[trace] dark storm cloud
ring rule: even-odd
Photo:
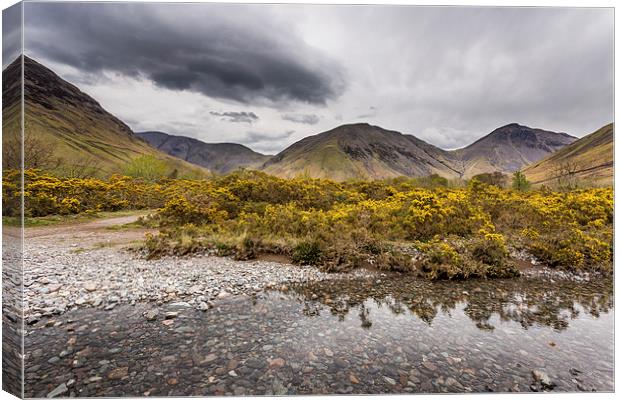
[[[2,65],[3,69],[16,59],[21,53],[21,48],[22,44],[21,39],[22,29],[21,31],[22,9],[22,4],[18,3],[2,11]]]
[[[273,102],[292,100],[315,104],[324,104],[327,99],[339,97],[344,87],[343,79],[338,66],[304,43],[289,26],[275,28],[272,22],[261,16],[261,7],[257,6],[249,18],[236,17],[240,6],[198,4],[54,3],[27,3],[26,8],[26,24],[29,28],[26,38],[27,54],[72,66],[85,73],[109,70],[132,76],[143,76],[163,88],[200,92],[211,97],[247,103],[258,99]],[[247,11],[251,6],[246,6],[242,10]]]
[[[221,120],[236,123],[252,123],[258,120],[259,118],[255,113],[251,112],[217,112],[211,111],[210,114],[216,116],[222,117]]]
[[[320,119],[318,115],[312,114],[285,114],[280,117],[284,120],[290,121],[296,123],[311,125],[314,125],[318,123]]]

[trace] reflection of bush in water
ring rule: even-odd
[[[357,310],[362,327],[368,328],[373,325],[365,301],[372,300],[380,307],[387,307],[393,314],[401,314],[408,310],[419,319],[430,325],[439,312],[448,313],[456,309],[460,303],[464,303],[463,312],[482,330],[492,330],[491,317],[496,315],[503,321],[515,321],[525,329],[535,325],[547,326],[557,330],[567,329],[570,320],[576,318],[581,311],[596,318],[602,313],[609,312],[613,305],[613,280],[605,278],[581,283],[563,280],[553,282],[540,279],[524,279],[453,282],[430,282],[400,275],[394,279],[387,279],[378,284],[372,279],[359,279],[311,283],[302,285],[294,285],[291,289],[300,295],[304,305],[304,315],[315,316],[325,307],[342,322],[353,307]]]

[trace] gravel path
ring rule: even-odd
[[[159,305],[170,302],[185,302],[196,309],[205,310],[211,308],[213,300],[237,294],[254,294],[266,288],[285,285],[290,283],[342,278],[343,274],[326,274],[313,267],[303,267],[274,262],[258,261],[241,262],[226,258],[210,256],[199,256],[187,258],[169,257],[156,260],[145,260],[133,252],[126,250],[125,245],[142,239],[146,230],[136,229],[111,230],[110,226],[132,222],[137,216],[108,219],[74,225],[27,229],[24,252],[25,258],[24,272],[25,314],[28,323],[32,323],[44,316],[59,314],[80,307],[95,307],[110,310],[121,304],[134,304],[140,302],[153,302]],[[346,276],[368,275],[368,272],[357,272]]]

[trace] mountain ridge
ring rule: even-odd
[[[96,100],[43,65],[23,55],[25,136],[32,142],[37,142],[37,146],[53,149],[54,156],[59,155],[52,169],[65,172],[75,173],[79,169],[90,170],[89,175],[106,176],[116,173],[121,173],[134,158],[146,155],[151,156],[165,164],[170,173],[195,176],[205,176],[209,171],[170,156],[152,148],[134,134],[130,127],[121,120],[104,109]],[[21,56],[3,70],[3,115],[9,119],[19,116],[21,99],[19,94],[21,82],[22,66]],[[3,144],[11,138],[3,136]]]
[[[266,172],[283,177],[306,175],[313,177],[333,177],[337,180],[372,178],[377,179],[401,176],[421,176],[435,173],[447,178],[469,178],[480,173],[497,171],[510,173],[540,159],[545,156],[577,139],[565,133],[558,133],[513,123],[505,125],[480,138],[464,148],[453,150],[444,150],[409,134],[405,134],[364,123],[342,125],[333,129],[304,138],[288,147],[265,163],[262,169]],[[313,154],[319,150],[331,156],[323,157]],[[369,157],[375,157],[374,161],[365,160]]]
[[[516,123],[511,123],[495,129],[490,133],[480,138],[469,145],[452,151],[463,164],[463,178],[469,178],[477,174],[497,171],[509,173],[520,169],[545,157],[578,139],[563,132],[555,132],[530,127]]]
[[[174,135],[159,131],[145,131],[143,132],[136,132],[136,136],[144,140],[152,146],[172,156],[180,158],[188,162],[205,167],[214,172],[223,174],[228,173],[240,168],[255,168],[259,167],[271,157],[254,151],[248,147],[241,144],[228,142],[214,143],[207,143],[195,138],[179,135]]]

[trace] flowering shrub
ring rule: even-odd
[[[575,269],[594,269],[610,272],[612,268],[613,208],[613,188],[601,188],[556,192],[545,189],[525,191],[506,189],[473,180],[464,188],[448,188],[443,185],[420,187],[410,180],[362,181],[339,183],[323,179],[282,179],[254,171],[243,171],[207,180],[168,179],[149,181],[123,176],[113,176],[106,180],[58,178],[37,170],[26,170],[24,176],[25,213],[27,217],[129,209],[158,209],[149,222],[160,228],[160,234],[147,236],[145,248],[150,257],[168,254],[186,254],[208,250],[241,258],[252,258],[264,253],[284,254],[297,263],[318,265],[326,270],[337,271],[364,266],[403,271],[415,271],[434,279],[460,279],[470,277],[501,277],[514,275],[516,271],[510,261],[509,250],[524,250],[551,266]],[[6,215],[18,215],[20,211],[20,173],[8,170],[3,177],[3,207]]]

